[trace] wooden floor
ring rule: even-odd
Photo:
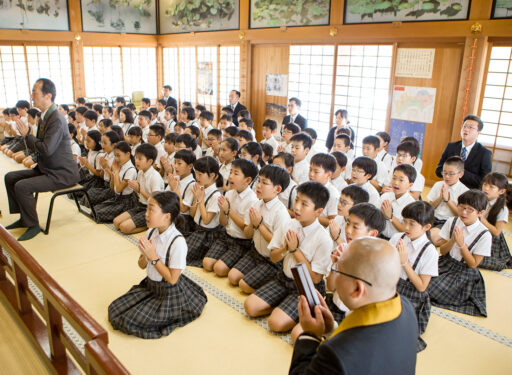
[[[198,268],[188,268],[187,273],[204,288],[209,300],[200,318],[183,328],[178,329],[167,337],[157,340],[143,340],[113,331],[107,320],[107,305],[143,278],[145,273],[137,267],[138,251],[133,242],[140,236],[128,237],[115,233],[108,225],[99,225],[77,212],[73,203],[60,196],[56,201],[50,235],[41,234],[23,244],[42,266],[101,324],[109,331],[111,350],[132,373],[139,374],[172,372],[179,374],[236,374],[287,374],[292,352],[288,334],[280,337],[270,333],[266,328],[264,320],[251,320],[243,314],[244,295],[228,285],[228,281],[211,275]],[[435,308],[424,337],[429,347],[418,355],[417,374],[510,374],[512,367],[512,269],[502,273],[483,271],[487,292],[488,318],[477,318]],[[0,374],[45,374],[44,364],[29,355],[34,354],[21,333],[16,335],[5,330],[2,325],[5,313],[0,307]],[[0,224],[7,225],[18,217],[9,215],[4,183],[0,183],[0,208],[3,213]],[[39,199],[38,209],[41,225],[45,223],[50,194],[42,194]],[[10,335],[18,336],[20,344],[16,341],[17,353],[30,360],[17,361],[6,341],[6,334],[11,345]],[[0,159],[1,178],[6,172],[20,168],[2,155]],[[508,243],[512,245],[512,224],[506,227]],[[12,230],[13,235],[18,236],[23,230]],[[4,367],[5,362],[18,367]],[[11,329],[18,330],[14,324],[8,324]]]

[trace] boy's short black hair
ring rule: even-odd
[[[167,103],[168,102],[164,99],[159,99],[157,102],[165,107]]]
[[[297,134],[301,132],[301,130],[300,126],[294,123],[290,123],[283,125],[283,129],[291,131],[293,135]]]
[[[464,162],[460,156],[449,156],[445,161],[443,165],[449,165],[456,166],[460,172],[464,171]]]
[[[350,208],[349,215],[353,215],[359,218],[364,222],[365,226],[371,230],[377,230],[379,234],[384,231],[386,224],[386,218],[381,210],[376,208],[373,204],[367,203],[359,203]]]
[[[352,184],[347,186],[341,191],[341,195],[344,195],[348,197],[352,200],[354,205],[361,203],[368,203],[369,201],[369,193],[361,187],[355,184]]]
[[[419,153],[419,147],[417,143],[409,141],[405,141],[400,143],[397,147],[397,153],[399,152],[403,152],[408,154],[412,157],[417,157]]]
[[[407,164],[403,164],[396,166],[393,171],[393,174],[395,171],[399,171],[406,175],[409,181],[409,183],[413,183],[415,182],[417,177],[417,173],[416,168],[411,165]]]
[[[9,114],[12,115],[10,114],[18,116],[19,114],[19,113],[16,107],[13,107],[9,109]]]
[[[391,139],[390,135],[386,132],[384,131],[381,131],[376,133],[376,135],[382,139],[382,140],[388,144],[390,143]]]
[[[466,115],[464,118],[463,123],[468,120],[476,121],[478,124],[478,131],[482,131],[484,125],[482,121],[479,116],[473,115]]]
[[[274,149],[273,148],[270,144],[266,143],[260,143],[261,148],[264,156],[268,157],[270,162],[274,153]]]
[[[163,140],[165,136],[165,128],[160,124],[154,124],[149,127],[150,131],[152,131],[154,132],[156,136],[160,136],[160,140]]]
[[[117,98],[116,96],[115,102],[122,103],[124,105],[126,105],[126,101],[124,97],[120,96],[118,96]]]
[[[302,144],[305,149],[311,149],[313,142],[312,138],[307,134],[303,133],[297,133],[299,134],[295,134],[291,137],[290,142],[298,142],[302,143]]]
[[[180,135],[176,138],[175,144],[182,143],[184,144],[186,148],[190,148],[191,150],[195,150],[196,146],[197,148],[197,143],[195,139],[189,134],[185,133]]]
[[[93,108],[93,104],[91,102],[87,102],[84,104],[88,109],[92,110]]]
[[[76,99],[76,103],[83,105],[87,102],[86,101],[84,97],[79,97]]]
[[[291,97],[289,100],[289,102],[294,101],[298,107],[301,107],[302,105],[302,103],[300,99],[296,97]]]
[[[97,104],[93,104],[93,110],[97,112],[101,113],[103,109],[103,106],[101,104],[95,103]]]
[[[140,117],[144,117],[148,119],[149,120],[151,120],[152,116],[150,111],[148,110],[143,110],[139,112],[138,116]]]
[[[113,114],[113,108],[110,106],[105,106],[104,108],[106,109],[109,114]]]
[[[487,206],[488,200],[487,196],[480,190],[476,189],[472,189],[465,192],[458,197],[458,203],[459,205],[463,204],[468,205],[475,209],[479,212],[485,210]]]
[[[96,122],[98,118],[98,114],[93,110],[87,110],[83,115],[83,117],[91,121],[95,121]]]
[[[279,158],[283,160],[286,167],[287,168],[293,168],[295,163],[294,158],[292,154],[287,152],[280,152],[274,157],[274,161],[277,158]]]
[[[237,168],[241,170],[245,178],[250,177],[252,182],[255,179],[258,174],[258,168],[255,163],[249,160],[245,159],[236,159],[232,161],[232,168]]]
[[[79,106],[81,107],[76,108],[76,112],[82,115],[83,116],[88,110],[88,108],[84,106]]]
[[[124,139],[124,133],[122,127],[118,125],[112,125],[110,128],[110,130],[116,132],[118,134],[119,138],[120,139]]]
[[[184,149],[177,151],[174,156],[174,160],[179,159],[185,162],[187,165],[194,164],[196,160],[196,156],[194,152],[188,149]]]
[[[331,155],[326,153],[317,153],[312,157],[310,161],[310,165],[313,165],[321,167],[326,172],[330,172],[334,173],[336,170],[337,166],[337,162],[334,156]]]
[[[191,126],[187,126],[187,128],[196,139],[200,136],[200,130],[197,126],[193,125],[189,125]]]
[[[303,129],[302,132],[307,134],[314,140],[318,139],[317,138],[317,131],[310,127]]]
[[[263,122],[262,127],[266,127],[270,129],[271,131],[275,131],[277,128],[277,122],[275,120],[271,119],[267,119]]]
[[[177,133],[170,133],[165,136],[165,141],[166,143],[170,143],[174,144],[178,135]]]
[[[340,134],[336,136],[335,139],[342,139],[344,142],[345,147],[350,146],[351,144],[351,140],[349,135],[345,134]]]
[[[238,128],[235,126],[229,126],[224,129],[224,130],[230,137],[234,137],[236,136],[238,132]]]
[[[171,216],[171,223],[174,223],[180,212],[180,200],[178,196],[175,192],[169,191],[162,191],[153,193],[151,197],[155,200],[160,207],[163,213],[169,213]]]
[[[112,120],[107,118],[104,118],[99,121],[98,125],[104,126],[106,128],[111,128],[113,124]],[[132,126],[130,129],[133,128]]]
[[[142,138],[143,133],[141,128],[138,126],[133,126],[129,128],[127,132],[127,135],[136,136],[138,136]]]
[[[352,169],[357,168],[364,170],[365,174],[366,175],[370,175],[370,180],[374,178],[377,173],[377,166],[376,162],[372,158],[364,156],[360,156],[355,159],[354,160],[352,164]]]
[[[151,107],[147,110],[153,115],[151,116],[157,116],[159,112],[157,108],[155,107]]]
[[[222,107],[221,111],[227,112],[225,113],[228,114],[233,115],[234,111],[233,110],[230,106],[225,106],[223,107]]]
[[[136,154],[140,154],[144,156],[147,160],[151,159],[154,163],[156,159],[158,154],[158,153],[157,149],[152,145],[148,143],[143,143],[136,148],[135,153]]]
[[[18,100],[15,106],[17,108],[27,109],[27,111],[30,107],[30,103],[28,101],[24,100]]]
[[[231,122],[233,121],[232,116],[233,115],[227,114],[223,114],[220,118],[221,122],[223,120],[229,121],[227,122]]]
[[[263,167],[259,172],[259,176],[268,178],[274,186],[278,185],[281,186],[283,192],[289,186],[290,180],[290,175],[285,169],[280,166],[270,164]]]
[[[245,119],[251,119],[251,115],[249,111],[247,110],[241,110],[240,112],[239,110],[238,117],[241,117]]]
[[[413,220],[417,222],[423,226],[434,223],[434,213],[435,211],[432,205],[427,202],[423,201],[416,201],[409,204],[402,209],[402,214],[403,219],[409,219]]]
[[[142,102],[146,104],[149,105],[151,104],[151,100],[149,98],[145,97],[141,99],[141,103]]]
[[[222,139],[222,131],[219,129],[214,128],[210,130],[207,135],[209,136],[211,135],[218,139]]]
[[[241,118],[243,119],[240,119],[239,123],[245,123],[248,128],[252,129],[254,125],[253,120],[251,119],[245,118]]]
[[[185,122],[179,121],[181,122],[177,122],[174,127],[174,128],[178,127],[183,129],[184,130],[186,129],[187,125]]]
[[[41,112],[36,108],[31,108],[27,110],[27,114],[31,116],[32,118],[36,118],[41,115]]]
[[[325,208],[330,196],[329,190],[322,184],[318,182],[312,181],[308,181],[301,184],[297,186],[297,194],[302,194],[311,199],[314,204],[315,210],[321,208]]]
[[[206,110],[202,110],[204,111],[201,111],[199,117],[204,119],[210,122],[212,122],[214,118],[214,116],[212,112]]]
[[[367,144],[373,146],[376,151],[380,146],[380,140],[377,136],[373,135],[369,135],[369,136],[364,137],[362,143],[363,145]]]
[[[206,107],[204,105],[198,104],[195,107],[196,111],[200,111],[198,112],[200,113],[204,111],[206,111]]]
[[[134,103],[132,102],[133,103],[128,103],[126,107],[132,111],[136,111],[136,107]]]
[[[182,107],[192,107],[192,103],[189,101],[183,101],[182,103]]]
[[[236,135],[238,137],[240,137],[248,141],[249,142],[253,141],[253,136],[251,132],[245,129],[239,129]]]
[[[60,104],[60,108],[61,106],[63,110],[64,109],[66,113],[69,113],[70,110],[68,105],[66,104]]]
[[[187,106],[186,107],[182,107],[180,112],[188,114],[187,115],[187,120],[194,120],[195,118],[195,109],[191,107]]]
[[[330,154],[336,159],[336,161],[337,163],[340,168],[342,168],[346,167],[348,160],[346,154],[340,151],[335,151]]]

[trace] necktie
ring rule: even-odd
[[[463,161],[466,161],[467,155],[467,151],[466,147],[463,147],[461,153],[461,157]]]

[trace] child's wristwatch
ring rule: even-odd
[[[149,263],[151,263],[151,265],[155,266],[157,262],[161,259],[158,258],[154,260],[153,260]]]

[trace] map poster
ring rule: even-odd
[[[391,140],[388,146],[388,153],[396,156],[396,151],[397,147],[400,143],[405,137],[413,137],[417,139],[419,143],[420,147],[420,153],[418,157],[421,157],[425,134],[425,123],[414,122],[401,120],[391,119],[390,122],[390,134]]]
[[[436,92],[435,88],[422,87],[406,86],[394,85],[391,118],[425,123],[432,123],[433,119]]]

